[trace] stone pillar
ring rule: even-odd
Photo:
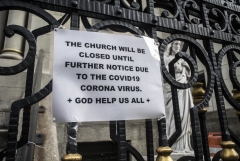
[[[16,34],[11,38],[5,38],[4,47],[2,51],[1,50],[0,58],[14,59],[21,60],[22,60],[24,56],[23,54],[24,50],[23,45],[24,47],[24,38],[21,36]],[[25,27],[26,25],[27,17],[27,13],[22,11],[14,10],[10,10],[8,16],[7,26],[13,24]]]
[[[0,96],[0,101],[2,101],[9,104],[8,108],[3,110],[8,110],[9,113],[11,102],[21,99],[23,95],[25,88],[26,80],[25,82],[26,76],[26,72],[23,72],[16,75],[6,77],[2,76],[0,78],[0,92],[4,92],[5,94]],[[12,66],[20,63],[20,62],[23,58],[23,54],[22,54],[24,49],[23,47],[24,41],[25,41],[23,37],[17,34],[16,34],[11,38],[4,37],[4,33],[0,31],[0,39],[2,34],[4,41],[3,50],[0,51],[0,62],[1,66]],[[0,30],[1,29],[2,29],[6,26],[14,24],[17,25],[25,27],[26,25],[27,17],[27,13],[22,11],[14,10],[10,10],[5,12],[6,19],[5,23],[1,24]],[[3,14],[4,12],[1,12],[0,18],[4,16]],[[8,17],[7,15],[8,12]],[[2,19],[1,22],[3,21]]]
[[[4,39],[5,36],[3,31],[6,25],[8,15],[7,17],[8,13],[8,11],[1,11],[0,14],[0,21],[1,19],[0,28],[0,49],[4,48],[3,47]]]
[[[3,104],[0,100],[0,142],[1,142],[0,146],[0,150],[5,148],[7,143],[7,139],[6,141],[7,135],[7,130],[8,122],[10,114],[10,113],[3,110],[6,109],[6,105],[8,108],[8,105]],[[3,46],[4,34],[3,32],[2,32],[6,24],[7,16],[8,11],[4,11],[0,12],[0,21],[1,19],[0,28],[0,48],[1,50]]]
[[[23,58],[23,48],[22,48],[24,40],[21,36],[16,34],[11,38],[7,38],[2,31],[7,25],[16,24],[21,26],[25,26],[26,20],[26,13],[21,11],[9,10],[11,11],[1,11],[0,14],[1,23],[0,26],[0,62],[1,66],[11,66],[19,63]],[[5,77],[3,76],[0,77],[0,93],[4,93],[5,94],[0,96],[0,117],[3,119],[0,119],[0,143],[1,141],[0,149],[2,149],[6,147],[7,137],[8,125],[9,121],[10,113],[11,102],[18,100],[22,98],[24,92],[25,84],[26,72],[23,72],[17,75]],[[8,61],[6,61],[6,60],[5,58],[12,59]]]

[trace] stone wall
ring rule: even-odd
[[[110,136],[109,127],[109,123],[107,122],[92,122],[90,123],[79,123],[77,139],[78,142],[86,142],[105,141],[111,141]],[[147,153],[146,146],[146,137],[145,124],[145,120],[136,120],[134,121],[126,121],[126,138],[131,144],[134,147],[144,156],[147,156],[146,151]],[[67,135],[66,128],[65,124],[59,124],[58,122],[57,127],[58,139],[59,155],[60,157],[67,153],[65,151],[66,149],[66,141]],[[153,120],[153,135],[154,149],[158,149],[158,135],[157,124],[157,120]],[[135,161],[134,157],[131,161]],[[156,156],[156,152],[154,150],[155,154]]]
[[[206,123],[208,132],[219,132],[221,131],[220,128],[218,115],[216,111],[211,111],[213,112],[207,112],[206,115]],[[240,136],[240,123],[236,114],[236,110],[232,109],[227,109],[229,110],[226,110],[228,122],[228,126],[239,138]]]
[[[232,109],[230,109],[226,110],[226,111],[228,122],[228,126],[231,131],[240,138],[240,123],[237,115],[236,114],[236,110]],[[211,111],[213,112],[207,112],[206,115],[206,122],[208,134],[210,132],[221,132],[220,128],[218,115],[216,111]],[[240,153],[240,146],[239,148],[236,144],[235,149],[237,151],[239,155]]]

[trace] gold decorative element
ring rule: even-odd
[[[233,89],[233,91],[232,89],[233,97],[239,104],[240,102],[240,93],[237,89]],[[236,111],[236,115],[240,115],[240,111]]]
[[[201,87],[203,87],[203,83],[199,82],[196,82],[193,86],[194,88],[192,93],[193,97],[193,101],[194,105],[198,104],[203,98],[205,94],[205,90]],[[205,107],[203,108],[202,109],[197,112],[202,114],[207,112],[207,110]]]
[[[236,115],[240,115],[240,111],[236,110]]]
[[[61,159],[61,161],[81,161],[82,160],[82,156],[80,154],[76,153],[77,154],[68,154],[64,155]]]
[[[240,102],[240,93],[237,89],[233,89],[233,91],[232,89],[233,97],[239,104]]]
[[[159,147],[157,150],[158,156],[156,160],[157,161],[173,161],[173,160],[170,155],[172,153],[172,149],[168,146],[164,147]]]
[[[1,53],[7,52],[11,52],[20,53],[18,54],[23,55],[23,52],[19,50],[10,48],[6,48],[2,50]]]
[[[207,109],[205,107],[203,108],[197,112],[200,113],[203,114],[201,113],[206,113],[207,111]]]
[[[222,141],[220,144],[223,149],[222,150],[220,154],[221,159],[224,161],[237,161],[239,158],[238,153],[234,150],[235,144],[234,142],[230,141]]]
[[[195,105],[200,102],[203,98],[205,94],[205,90],[201,87],[203,87],[203,83],[199,82],[197,82],[193,85],[194,89],[192,93],[194,100],[193,101],[194,105]]]

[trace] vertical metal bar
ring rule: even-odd
[[[30,123],[29,136],[29,141],[31,142],[35,142],[36,134],[37,123],[37,119],[39,108],[38,103],[34,105],[33,105],[31,109]],[[42,68],[43,64],[43,57],[44,51],[42,50],[40,50],[38,59],[36,71],[35,75],[36,75],[34,80],[33,93],[34,93],[38,92],[41,87]],[[28,147],[28,153],[26,155],[26,160],[32,161],[34,158],[35,144],[30,144],[26,147]]]
[[[210,160],[208,143],[205,139],[207,138],[207,131],[205,125],[205,114],[203,114],[197,115],[197,111],[193,110],[191,110],[191,120],[194,125],[192,125],[193,129],[193,140],[195,142],[199,141],[196,139],[199,138],[199,134],[195,132],[194,131],[197,131],[196,127],[197,129],[200,125],[202,132],[202,137],[200,132],[200,135],[202,140],[204,156],[205,160]],[[212,40],[208,39],[207,40],[203,42],[205,47],[206,47],[210,58],[213,61],[215,62],[213,64],[216,70],[217,67],[216,60],[214,53]],[[204,26],[210,28],[210,24],[208,19],[207,8],[206,10],[206,5],[202,2],[201,4],[200,2],[201,16],[203,23]],[[196,152],[198,151],[202,151],[199,146],[194,146],[194,151],[196,155],[196,159],[201,158],[202,158],[202,155],[200,155]],[[200,121],[200,123],[196,118],[199,117]],[[214,85],[217,86],[219,85]]]
[[[126,136],[125,121],[123,120],[119,121],[117,121],[117,134],[119,139],[118,142],[118,161],[127,161],[127,147]]]
[[[35,143],[36,131],[37,119],[39,108],[38,103],[29,108],[30,109],[31,109],[30,115],[26,116],[24,118],[22,127],[27,128],[29,123],[30,124],[29,128],[29,132],[27,129],[26,132],[30,134],[28,134],[28,141]],[[42,50],[41,49],[39,53],[38,60],[35,75],[33,83],[33,93],[35,93],[40,89],[41,85],[42,70],[43,62],[43,57],[44,51]],[[18,154],[16,160],[18,161],[27,160],[32,161],[34,158],[35,144],[27,144],[20,149],[18,150]],[[30,122],[27,122],[26,117],[28,117],[30,116]],[[26,112],[28,112],[28,109],[26,109]],[[25,93],[27,93],[26,91]]]
[[[215,84],[214,89],[216,97],[217,108],[218,108],[219,121],[222,134],[222,140],[225,141],[230,141],[231,139],[231,137],[228,130],[228,122],[226,118],[226,113],[224,101],[222,92],[220,79],[217,75],[215,78]],[[205,42],[206,42],[207,49],[210,59],[212,62],[214,69],[215,73],[217,74],[219,73],[218,66],[214,50],[213,42],[212,39],[208,38]],[[203,15],[204,19],[203,20],[204,26],[210,28],[210,27],[207,15]],[[202,4],[203,12],[204,13],[206,13],[206,8],[205,4]]]
[[[8,124],[12,126],[9,126],[8,135],[8,141],[7,145],[8,143],[6,150],[7,148],[6,153],[6,160],[9,161],[15,161],[16,149],[17,138],[16,137],[12,137],[12,136],[16,136],[17,132],[18,124],[19,115],[19,111],[18,111],[14,113],[11,113],[10,116],[11,117],[9,122],[10,123]]]
[[[67,140],[67,144],[66,153],[69,154],[73,154],[77,153],[77,137],[78,123],[76,122],[70,122],[68,123],[67,124],[67,135],[68,133]]]
[[[150,161],[154,161],[154,153],[153,138],[152,124],[152,120],[148,119],[146,121],[145,119],[146,129],[146,135],[147,151],[147,160]]]
[[[73,30],[79,30],[79,16],[77,11],[73,11],[75,12],[72,12],[71,18],[70,29]]]
[[[117,130],[116,129],[116,121],[110,121],[109,124],[110,134],[110,138],[115,142],[119,141],[118,140],[118,138],[116,134]]]
[[[77,153],[77,137],[78,123],[76,122],[70,122],[68,123],[67,124],[67,132],[68,136],[66,152],[68,154],[73,154]],[[73,30],[79,30],[79,16],[77,11],[73,11],[71,17],[70,29]]]
[[[152,124],[152,120],[148,119],[146,121],[145,119],[146,131],[146,135],[147,151],[147,160],[150,161],[154,161],[154,152],[153,139]],[[147,12],[152,15],[151,16],[152,20],[150,20],[154,23],[157,23],[158,21],[157,17],[155,16],[154,9],[154,1],[152,0],[147,0]],[[151,30],[151,37],[156,40],[157,40],[157,36],[156,27],[152,27]]]
[[[192,136],[194,136],[194,139],[199,140],[197,141],[198,142],[194,141],[194,151],[196,146],[197,148],[195,152],[199,153],[196,155],[204,155],[204,160],[206,161],[210,161],[210,157],[208,141],[208,136],[206,126],[206,121],[205,123],[206,118],[205,117],[205,113],[199,113],[197,119],[196,116],[198,115],[190,116],[195,118],[192,119],[197,120],[199,119],[199,122],[194,122],[200,125],[200,128],[194,127],[194,130],[192,130]],[[196,63],[197,65],[196,56],[196,51],[194,47],[192,46],[190,46],[190,55],[192,56]],[[201,137],[196,134],[199,133],[201,134]]]
[[[26,156],[26,151],[24,147],[21,146],[24,146],[28,141],[29,132],[30,124],[30,111],[31,107],[30,106],[23,109],[22,127],[21,136],[21,137],[19,141],[18,142],[17,147],[22,147],[18,149],[16,157],[16,161],[20,161],[21,160],[23,155]],[[25,98],[32,95],[33,82],[34,68],[34,64],[36,63],[33,63],[28,69],[27,74],[25,94]]]
[[[179,105],[179,102],[177,89],[172,86],[171,87],[172,101],[173,107],[174,119],[175,123],[175,127],[176,131],[173,134],[169,139],[169,144],[171,147],[178,138],[181,134],[182,132],[181,121]],[[175,73],[174,62],[170,62],[169,65],[169,72],[175,79]]]
[[[158,119],[158,124],[159,140],[159,148],[157,150],[158,155],[157,160],[157,161],[161,161],[166,160],[170,161],[174,160],[170,157],[170,155],[172,151],[172,150],[169,146],[169,145],[166,132],[166,118],[161,118],[163,119]]]
[[[200,124],[198,118],[198,110],[194,108],[191,108],[190,111],[191,120],[192,128],[193,142],[198,144],[194,144],[194,148],[195,158],[196,161],[203,161],[203,150],[202,146],[201,137]]]
[[[233,51],[229,51],[229,52],[230,53],[226,54],[228,62],[229,68],[234,62],[233,58],[234,52]]]
[[[199,113],[198,117],[199,115],[200,125],[201,130],[202,142],[203,149],[204,159],[206,161],[211,161],[210,156],[209,148],[208,139],[208,135],[206,125],[206,118],[205,113]]]
[[[29,135],[28,140],[31,142],[35,142],[36,135],[37,123],[37,119],[39,108],[38,103],[34,105],[33,105],[31,109],[31,113],[30,120],[31,120],[30,124]],[[44,51],[42,50],[40,50],[39,53],[37,65],[34,81],[33,92],[34,93],[38,92],[38,91],[41,87],[42,70],[43,62],[43,57]],[[34,155],[35,145],[33,144],[29,144],[27,152],[26,160],[30,160],[29,161],[34,159]]]
[[[193,46],[189,46],[191,58],[192,57],[195,61],[197,65],[196,53],[195,48]]]
[[[169,146],[166,133],[166,119],[164,118],[160,119],[159,119],[157,123],[158,123],[159,140],[159,145],[160,147]]]

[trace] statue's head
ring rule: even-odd
[[[181,41],[174,41],[168,45],[166,53],[169,55],[174,55],[180,51],[181,45]]]

